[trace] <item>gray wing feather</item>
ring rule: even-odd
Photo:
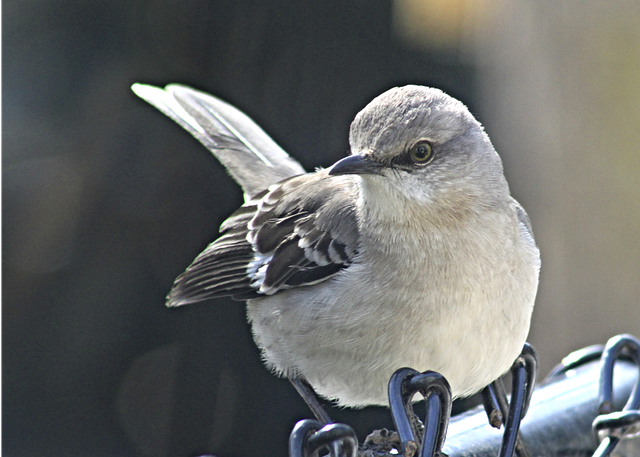
[[[223,235],[208,246],[176,281],[168,297],[168,306],[177,306],[226,295],[240,300],[273,294],[283,290],[315,284],[327,280],[351,264],[357,255],[359,236],[355,213],[358,189],[353,176],[330,176],[324,171],[291,178],[274,185],[247,202],[222,225]]]
[[[139,96],[168,116],[188,131],[216,156],[240,185],[247,196],[253,196],[273,184],[286,178],[305,173],[305,170],[271,139],[261,128],[246,115],[231,105],[215,97],[182,85],[170,84],[163,89],[148,85],[134,84],[131,89]]]
[[[532,228],[529,217],[523,207],[517,202],[515,202],[516,211],[519,221],[525,228],[529,236],[533,237]]]

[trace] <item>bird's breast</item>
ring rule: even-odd
[[[480,389],[506,371],[519,353],[526,338],[537,281],[537,272],[523,253],[518,240],[517,222],[498,212],[494,219],[460,221],[436,228],[429,220],[394,218],[361,227],[359,252],[352,264],[327,281],[311,286],[282,292],[270,297],[252,301],[249,305],[249,315],[256,339],[269,366],[283,373],[300,373],[324,396],[337,399],[344,405],[386,404],[386,386],[391,373],[402,366],[439,371],[449,380],[455,396],[468,395]]]

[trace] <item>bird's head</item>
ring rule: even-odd
[[[462,103],[437,89],[420,86],[411,85],[391,89],[377,97],[358,113],[351,125],[350,132],[351,155],[337,162],[329,171],[329,175],[361,174],[365,186],[381,186],[398,191],[408,199],[426,204],[442,203],[449,204],[458,198],[490,197],[508,195],[508,188],[503,175],[501,162],[482,126]]]

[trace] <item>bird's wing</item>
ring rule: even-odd
[[[176,281],[166,303],[171,307],[221,296],[232,296],[238,300],[274,294],[281,290],[314,284],[324,281],[350,265],[357,253],[359,239],[355,211],[358,193],[356,178],[352,176],[328,176],[326,170],[291,178],[270,187],[246,203],[221,225],[222,236],[205,249]]]
[[[515,205],[517,216],[520,224],[521,232],[522,236],[529,240],[535,246],[535,241],[533,237],[533,233],[532,228],[529,217],[523,207],[514,199],[512,199]]]
[[[133,84],[132,91],[171,118],[188,131],[217,157],[243,189],[246,196],[251,197],[275,183],[289,177],[305,173],[305,170],[271,139],[261,128],[246,115],[231,105],[215,97],[182,85],[172,84],[162,88],[141,84]]]

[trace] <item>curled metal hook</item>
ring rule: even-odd
[[[613,412],[613,372],[615,363],[623,351],[631,358],[636,365],[640,368],[640,341],[636,338],[630,335],[623,334],[611,338],[607,343],[604,349],[601,360],[600,391],[598,412],[601,414],[608,414]],[[640,408],[640,389],[637,383],[622,411],[636,410]]]
[[[623,334],[611,338],[607,343],[602,354],[600,368],[599,401],[598,411],[599,415],[594,421],[592,426],[598,440],[602,439],[599,446],[593,455],[595,457],[602,457],[610,455],[619,442],[628,432],[631,428],[640,424],[640,375],[622,411],[613,413],[613,374],[616,361],[623,356],[630,358],[640,369],[640,340],[630,335]]]
[[[588,363],[592,361],[600,359],[604,350],[604,346],[599,344],[586,347],[575,351],[569,354],[557,365],[550,371],[545,380],[549,380]]]
[[[401,368],[392,375],[389,384],[389,399],[392,417],[400,437],[403,454],[407,457],[412,457],[421,448],[420,456],[429,457],[436,455],[443,446],[450,417],[452,399],[450,386],[444,377],[437,372],[429,371],[422,373],[410,368]],[[424,434],[422,434],[413,420],[414,414],[411,400],[416,393],[420,393],[424,397],[426,406],[426,414]]]
[[[324,425],[316,420],[307,419],[297,422],[291,433],[289,441],[289,453],[290,457],[314,457],[319,455],[319,451],[323,449],[328,449],[334,457],[356,457],[358,446],[357,436],[351,427],[345,424],[335,423]]]
[[[529,343],[525,343],[522,352],[520,356],[525,364],[526,384],[524,409],[521,417],[524,418],[528,411],[535,386],[537,371],[537,355],[533,347]]]
[[[516,360],[511,368],[512,380],[512,391],[508,414],[505,424],[505,430],[499,455],[501,457],[512,457],[517,448],[519,456],[524,457],[529,454],[522,443],[518,443],[519,434],[520,425],[528,410],[534,388],[537,369],[537,356],[532,346],[525,342],[522,353]]]
[[[499,457],[511,457],[515,450],[520,457],[526,457],[528,453],[519,439],[519,431],[521,419],[527,414],[534,388],[537,369],[537,359],[534,349],[526,342],[523,350],[511,368],[512,378],[512,393],[511,402],[507,402],[507,397],[501,379],[496,380],[484,389],[481,393],[484,408],[487,414],[490,425],[498,429],[503,423],[505,427]]]

